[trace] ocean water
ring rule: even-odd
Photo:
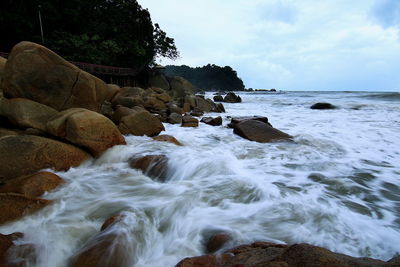
[[[240,93],[244,103],[225,105],[227,113],[206,115],[223,115],[223,126],[214,127],[200,123],[199,128],[183,128],[176,125],[165,124],[167,134],[175,136],[184,146],[154,141],[148,137],[126,136],[128,145],[115,147],[107,151],[101,158],[87,162],[81,166],[59,174],[67,183],[43,197],[56,202],[36,213],[21,220],[0,227],[0,233],[24,232],[25,236],[19,243],[34,243],[39,251],[39,258],[32,266],[67,266],[68,259],[100,230],[102,223],[109,217],[121,212],[125,214],[124,223],[118,225],[126,234],[134,266],[175,266],[182,258],[204,254],[204,237],[215,231],[227,231],[233,238],[228,247],[256,241],[267,241],[290,244],[304,242],[324,247],[333,251],[359,257],[370,257],[387,260],[400,251],[400,93],[345,92],[284,92],[280,93]],[[228,116],[245,116],[249,115],[267,116],[274,127],[294,136],[294,142],[258,143],[249,141],[235,135],[226,125],[230,121]],[[168,180],[164,183],[154,181],[137,170],[129,168],[127,161],[133,155],[165,154],[168,158]],[[310,106],[317,102],[329,102],[339,107],[334,110],[310,110]]]

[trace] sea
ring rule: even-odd
[[[177,125],[165,124],[165,133],[179,139],[183,146],[153,140],[145,136],[126,136],[127,145],[113,147],[99,158],[65,172],[57,172],[67,183],[54,191],[45,194],[43,198],[54,200],[53,204],[16,222],[1,226],[0,233],[24,232],[25,236],[17,244],[34,244],[38,251],[38,258],[31,266],[50,267],[67,266],[69,259],[99,232],[104,221],[115,214],[124,213],[124,223],[117,226],[126,233],[133,266],[163,267],[174,266],[183,258],[205,254],[205,242],[210,233],[225,232],[232,237],[226,248],[258,241],[265,241],[286,244],[307,243],[357,257],[371,257],[387,261],[400,252],[400,92],[240,92],[242,103],[224,103],[226,113],[209,113],[205,116],[222,116],[224,125],[215,127],[200,123],[198,128],[184,128]],[[274,127],[293,136],[293,142],[256,143],[236,135],[227,126],[232,116],[266,116]],[[128,166],[128,159],[139,155],[166,155],[168,159],[168,177],[166,182],[159,182]],[[313,110],[309,107],[316,102],[328,102],[338,107],[332,110]],[[213,92],[205,95],[212,98]]]

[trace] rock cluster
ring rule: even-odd
[[[230,92],[226,94],[224,98],[222,95],[215,95],[213,98],[214,101],[217,102],[235,103],[241,103],[242,101],[241,97],[232,92]]]

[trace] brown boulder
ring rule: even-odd
[[[159,93],[154,96],[159,100],[165,102],[163,103],[168,103],[168,102],[172,101],[172,99],[171,97],[168,93],[164,92],[163,93]]]
[[[127,97],[119,97],[113,100],[112,104],[114,107],[119,105],[122,106],[130,108],[137,106],[144,106],[144,102],[145,103],[142,98],[143,97],[137,96],[129,96]]]
[[[2,98],[0,101],[0,115],[5,117],[13,124],[20,128],[33,128],[41,130],[46,132],[46,123],[54,116],[59,112],[50,107],[33,101],[28,99],[20,98],[9,99]]]
[[[187,95],[193,95],[196,90],[195,88],[190,82],[183,78],[178,76],[174,76],[176,77],[169,77],[167,78],[169,82],[171,91],[174,99],[182,99]]]
[[[231,103],[238,103],[242,102],[242,101],[241,97],[232,92],[228,93],[224,98],[224,102]]]
[[[111,102],[115,96],[119,93],[121,89],[118,85],[114,84],[107,84],[108,91],[107,89],[105,100]]]
[[[157,111],[166,110],[167,108],[166,104],[162,101],[158,99],[155,97],[147,97],[144,103],[144,107],[148,110],[152,112],[153,111]]]
[[[233,117],[231,120],[231,124],[227,126],[230,126],[244,121],[251,120],[255,120],[260,121],[266,123],[272,127],[273,127],[269,122],[267,117],[259,116],[243,116],[241,117]]]
[[[214,118],[210,117],[204,117],[201,119],[201,123],[202,122],[209,125],[214,126],[218,126],[222,125],[222,118],[223,117],[219,116]]]
[[[44,199],[35,198],[31,198],[20,194],[8,193],[0,193],[0,211],[1,209],[0,218],[0,225],[9,222],[16,220],[26,215],[29,215],[53,202],[52,201]]]
[[[197,95],[195,99],[196,101],[196,105],[195,107],[200,110],[204,112],[208,112],[212,111],[215,104],[212,101],[212,100],[207,99],[207,100],[202,97],[198,96]]]
[[[157,180],[163,182],[166,180],[167,176],[167,170],[168,158],[164,155],[147,155],[149,156],[139,157],[134,157],[130,159],[129,160],[129,165],[133,168],[142,170],[144,174]]]
[[[94,156],[98,157],[109,148],[116,145],[126,144],[124,138],[111,120],[100,114],[89,110],[74,108],[76,109],[69,109],[59,113],[47,124],[48,132],[58,137],[63,138],[73,143],[87,148]]]
[[[175,137],[168,135],[161,135],[153,137],[153,140],[159,141],[172,143],[178,145],[178,146],[182,146],[182,145]]]
[[[109,218],[105,221],[101,227],[101,231],[103,231],[110,227],[111,227],[115,224],[121,222],[125,217],[126,216],[122,214],[118,214]]]
[[[64,180],[57,175],[49,172],[40,172],[29,176],[25,176],[16,178],[9,181],[5,184],[0,186],[0,193],[16,193],[24,195],[28,197],[38,197],[42,195],[46,192],[48,192],[54,189],[60,185],[64,183]]]
[[[161,88],[168,91],[169,89],[170,91],[170,86],[168,81],[164,74],[158,74],[149,78],[149,82],[148,80],[150,86],[155,87]]]
[[[1,85],[2,79],[4,75],[4,71],[7,60],[8,59],[6,59],[2,57],[0,57],[0,94],[2,90],[1,89]]]
[[[122,118],[131,114],[135,113],[135,110],[124,106],[117,106],[111,118],[113,122],[117,125],[119,124]]]
[[[190,114],[191,116],[200,117],[204,115],[204,112],[196,108],[190,112]]]
[[[186,115],[182,117],[182,122],[181,127],[198,127],[199,122],[198,119],[195,118],[191,116],[187,115]]]
[[[12,129],[4,128],[0,127],[0,138],[11,135],[19,135],[23,133],[22,131],[16,129]]]
[[[137,136],[141,136],[145,135],[150,136],[155,136],[165,129],[163,125],[159,119],[145,110],[136,110],[134,113],[129,115],[122,118],[118,127],[122,134],[132,134]]]
[[[216,112],[223,113],[225,112],[225,109],[222,103],[217,103],[219,104],[216,104],[214,110],[212,111]]]
[[[83,71],[43,46],[33,43],[24,41],[14,46],[9,56],[5,69],[3,83],[4,96],[11,98],[26,98],[51,107],[59,111],[74,107],[80,107],[95,111],[100,112],[102,104],[107,96],[108,89],[106,84],[95,76]]]
[[[191,105],[190,104],[185,102],[182,107],[183,114],[184,113],[189,112],[191,109]]]
[[[182,115],[177,113],[171,113],[168,117],[168,123],[175,124],[180,124],[182,121]]]
[[[144,94],[145,90],[139,87],[122,87],[119,92],[115,95],[112,101],[112,102],[116,99],[122,97],[142,97]]]
[[[63,170],[67,170],[72,166],[78,166],[84,161],[90,158],[89,154],[74,146],[51,139],[30,135],[7,136],[0,139],[0,175],[8,179],[31,174],[45,168],[52,168],[58,171]]]
[[[219,250],[223,247],[230,241],[232,240],[231,236],[223,232],[222,233],[218,233],[214,235],[211,236],[208,240],[206,244],[206,252],[209,253],[213,253]]]
[[[270,126],[269,124],[261,121],[255,120],[247,120],[237,123],[232,126],[234,130],[233,132],[238,135],[251,141],[262,142],[260,143],[271,142],[281,140],[288,140],[292,138],[291,136]]]
[[[15,246],[13,242],[14,241],[18,239],[23,237],[23,234],[18,232],[19,233],[14,233],[7,235],[0,234],[0,267],[12,267],[9,265],[8,258],[10,248],[14,247]]]

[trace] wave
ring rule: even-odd
[[[391,101],[400,101],[400,93],[396,92],[391,92],[389,93],[380,93],[370,94],[362,96],[360,96],[364,98],[377,99]]]

